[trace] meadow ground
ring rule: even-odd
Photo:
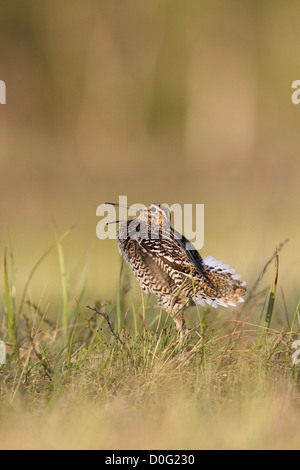
[[[45,253],[33,268],[23,289],[19,294],[14,275],[14,256],[12,246],[6,253],[4,267],[5,295],[5,312],[1,327],[7,350],[6,365],[2,365],[0,373],[0,449],[294,449],[300,446],[300,395],[299,366],[292,361],[298,357],[292,345],[299,337],[299,311],[284,312],[282,320],[275,316],[274,302],[278,294],[278,256],[285,256],[280,250],[267,260],[263,271],[257,275],[257,282],[250,286],[246,302],[238,309],[220,312],[213,309],[190,309],[188,316],[189,333],[185,341],[179,342],[172,320],[157,308],[153,298],[136,296],[135,302],[130,301],[127,269],[123,271],[114,301],[95,300],[94,305],[86,305],[84,282],[74,306],[71,302],[62,246],[63,235]],[[30,283],[46,257],[57,247],[59,255],[62,291],[58,311],[40,301],[38,306],[30,297]],[[262,281],[267,271],[274,272],[274,280],[268,288],[262,288]]]

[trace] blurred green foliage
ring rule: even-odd
[[[299,140],[300,108],[291,103],[291,82],[300,78],[300,66],[297,53],[300,46],[300,5],[298,1],[254,1],[222,0],[184,2],[177,0],[126,1],[104,0],[53,1],[21,0],[10,2],[0,1],[0,79],[6,82],[8,104],[0,106],[0,183],[1,251],[7,244],[7,227],[11,233],[20,277],[25,279],[36,261],[55,238],[55,231],[62,232],[74,224],[78,225],[66,249],[66,265],[74,273],[87,263],[91,271],[90,282],[99,293],[115,291],[118,280],[119,260],[115,243],[96,239],[96,207],[107,200],[117,200],[120,194],[127,194],[129,202],[205,203],[205,255],[211,254],[231,264],[248,279],[262,268],[264,262],[283,239],[290,238],[282,265],[283,277],[293,291],[298,286],[299,272]],[[51,273],[58,269],[58,261],[44,268],[51,285]]]

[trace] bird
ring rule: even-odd
[[[198,305],[203,307],[207,304],[212,307],[235,307],[237,303],[244,302],[243,298],[246,294],[246,282],[240,280],[240,276],[226,264],[210,255],[203,259],[192,243],[170,225],[170,210],[165,204],[152,204],[148,207],[144,207],[136,217],[122,221],[114,221],[119,223],[117,234],[118,249],[125,261],[129,263],[136,278],[143,292],[155,294],[159,308],[164,310],[173,318],[178,333],[182,336],[187,332],[185,317],[185,312],[188,307]],[[119,205],[115,203],[106,203],[108,204]]]

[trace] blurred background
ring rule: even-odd
[[[129,204],[158,202],[205,204],[205,242],[201,255],[212,255],[236,268],[251,285],[279,243],[290,238],[280,257],[279,278],[292,314],[299,296],[300,255],[299,248],[300,107],[291,103],[292,82],[300,78],[300,1],[218,0],[153,0],[149,1],[131,0],[63,0],[59,2],[26,0],[11,2],[0,0],[0,79],[6,83],[6,105],[0,105],[0,256],[2,260],[10,232],[19,286],[25,282],[33,266],[59,234],[75,224],[74,230],[63,243],[66,267],[75,298],[84,277],[88,275],[86,296],[90,299],[114,297],[119,279],[120,259],[115,241],[99,241],[96,236],[96,207],[106,201],[118,201],[119,195],[127,195]],[[36,302],[50,298],[60,285],[59,257],[54,250],[41,266],[30,287]]]

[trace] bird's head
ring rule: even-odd
[[[171,217],[169,208],[165,205],[159,204],[152,204],[148,207],[144,207],[136,210],[140,213],[137,216],[127,220],[117,220],[107,223],[120,223],[120,227],[118,232],[120,237],[121,231],[126,239],[128,232],[131,237],[136,236],[148,236],[149,232],[158,234],[162,231],[168,233],[170,229],[170,219]],[[105,203],[121,207],[129,208],[125,206],[115,203]]]
[[[136,218],[141,222],[147,223],[150,226],[167,227],[170,223],[170,211],[168,207],[164,205],[160,204],[151,204],[150,206],[145,208],[141,210],[139,216]]]

